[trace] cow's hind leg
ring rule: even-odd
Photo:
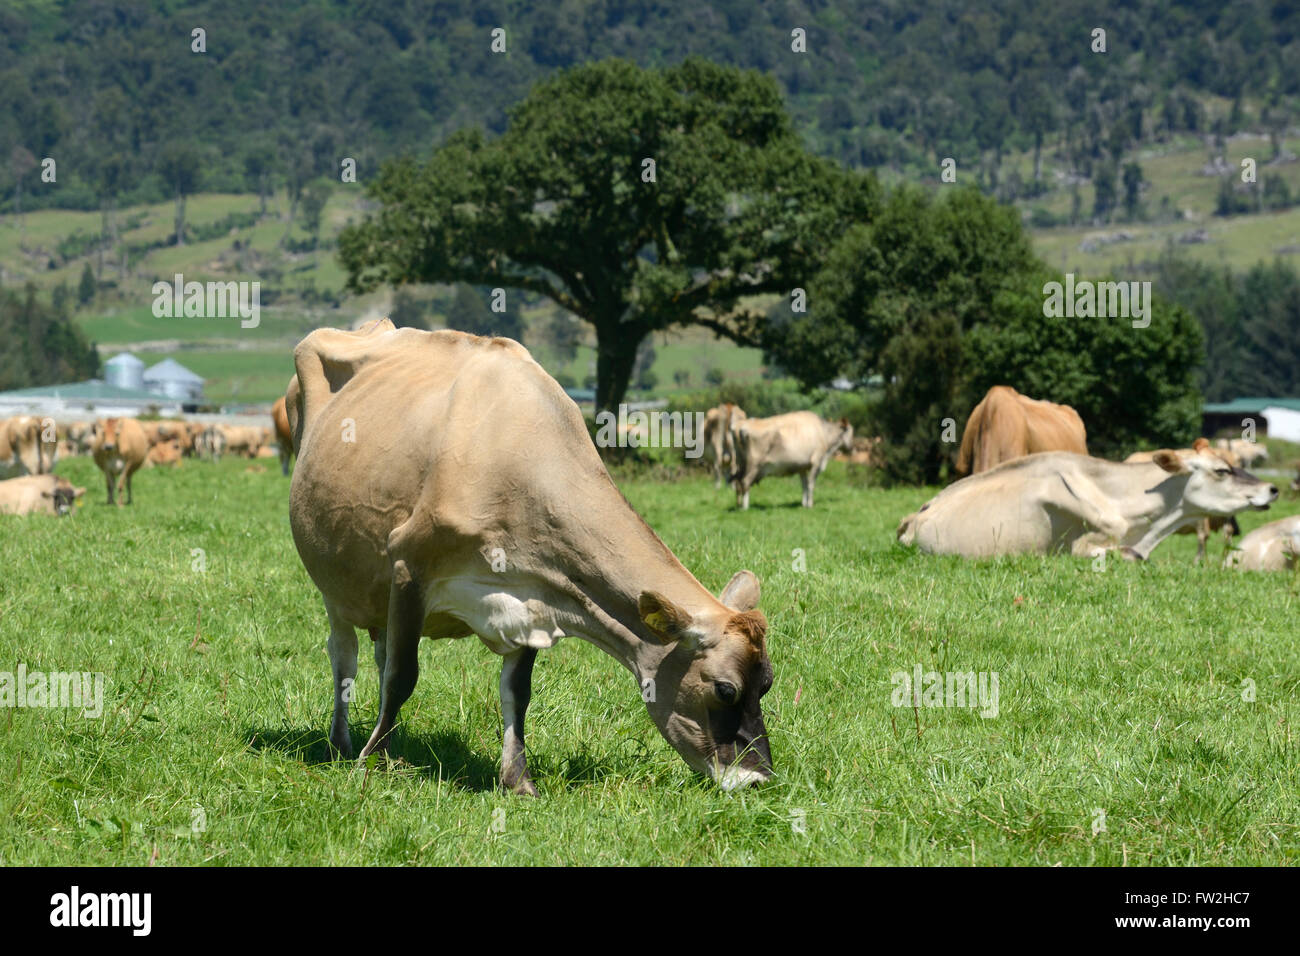
[[[348,723],[349,704],[355,695],[355,680],[357,672],[358,645],[355,629],[341,617],[327,601],[326,608],[330,623],[328,650],[333,674],[334,688],[334,706],[329,737],[332,749],[344,758],[351,758],[353,753]]]
[[[387,628],[370,628],[369,633],[373,646],[373,653],[378,675],[381,695],[378,710],[382,710],[382,691],[386,662],[387,638]]]
[[[386,750],[388,737],[394,725],[398,711],[412,693],[418,677],[418,646],[424,619],[424,606],[420,590],[405,561],[399,558],[393,562],[393,580],[390,592],[384,668],[379,719],[370,739],[361,753],[362,759],[373,752]]]
[[[522,648],[504,657],[500,681],[500,695],[503,720],[503,750],[500,781],[503,789],[520,795],[537,796],[538,792],[528,773],[525,754],[524,733],[525,714],[530,700],[532,671],[537,653],[536,648]]]
[[[811,469],[800,473],[801,482],[803,491],[801,503],[803,507],[809,508],[813,507],[813,499],[816,476],[815,470]]]

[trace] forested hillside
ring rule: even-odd
[[[0,210],[50,206],[87,209],[162,200],[179,191],[265,192],[279,184],[294,192],[315,175],[337,174],[340,157],[356,158],[362,179],[384,158],[405,150],[422,152],[466,125],[503,131],[509,106],[554,69],[615,55],[656,67],[693,55],[770,74],[781,84],[798,130],[813,150],[853,165],[905,168],[950,155],[1007,198],[1034,194],[1040,146],[1058,140],[1081,177],[1138,141],[1184,132],[1229,135],[1245,123],[1280,135],[1290,119],[1286,98],[1300,91],[1300,5],[1139,0],[1099,14],[1093,3],[998,0],[987,2],[770,3],[724,0],[704,7],[631,0],[572,0],[551,4],[498,0],[365,0],[353,3],[312,0],[183,2],[134,0],[12,0],[0,6]],[[1033,151],[1035,174],[1007,184],[999,169],[1009,151]],[[58,189],[41,181],[38,160],[58,159]],[[491,52],[491,30],[505,29],[506,56]],[[792,53],[792,29],[806,30],[807,54]],[[1093,53],[1092,30],[1106,30],[1106,54]],[[1227,101],[1219,116],[1206,115],[1209,96]],[[194,29],[203,29],[205,53],[192,52]]]

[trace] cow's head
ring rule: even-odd
[[[111,452],[116,450],[119,439],[118,435],[121,418],[106,418],[96,421],[91,431],[91,441],[93,449]]]
[[[1153,462],[1170,474],[1187,476],[1182,497],[1185,512],[1197,515],[1229,516],[1245,509],[1265,510],[1278,496],[1278,487],[1262,481],[1239,467],[1235,467],[1212,449],[1206,439],[1202,438],[1195,442],[1192,454],[1180,456],[1176,451],[1162,450],[1153,455]]]
[[[773,683],[773,670],[765,648],[766,618],[755,609],[759,598],[759,581],[750,571],[738,572],[719,596],[725,613],[695,617],[656,592],[642,592],[638,602],[641,619],[659,641],[669,648],[643,692],[650,715],[666,739],[693,768],[717,781],[726,790],[770,778],[773,766],[760,701]]]
[[[841,451],[850,455],[853,451],[853,427],[846,418],[841,418],[837,424],[839,431],[839,436],[834,450],[837,452]]]
[[[61,516],[69,514],[75,506],[76,500],[85,494],[85,488],[73,486],[69,481],[59,477],[53,490],[42,492],[43,497],[52,498],[56,515]]]

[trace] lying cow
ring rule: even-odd
[[[749,491],[762,477],[799,474],[802,484],[802,506],[812,508],[816,478],[824,471],[833,455],[840,451],[851,452],[853,445],[853,428],[845,419],[833,424],[808,411],[799,411],[767,418],[751,418],[738,422],[733,431],[735,466],[731,479],[736,489],[738,507],[743,510],[749,507]]]
[[[1207,542],[1212,532],[1223,530],[1225,545],[1230,545],[1232,538],[1241,532],[1235,516],[1203,518],[1191,525],[1184,525],[1176,530],[1176,534],[1197,534],[1198,548],[1194,563],[1198,564],[1205,558]],[[1241,463],[1234,453],[1228,450],[1210,447],[1207,439],[1199,438],[1192,449],[1177,449],[1176,454],[1185,459],[1205,451],[1220,458],[1231,468],[1241,468]],[[1151,462],[1158,452],[1152,451],[1135,452],[1126,458],[1125,462]]]
[[[0,481],[0,513],[17,515],[42,514],[62,516],[71,512],[77,500],[85,493],[85,489],[74,486],[64,478],[49,474],[40,474],[21,477]]]
[[[516,793],[536,795],[524,758],[524,723],[536,653],[569,634],[586,639],[633,671],[656,727],[691,767],[729,788],[769,778],[772,764],[759,700],[773,683],[756,577],[739,571],[716,599],[695,579],[624,500],[603,465],[577,407],[518,342],[445,330],[426,332],[380,320],[358,332],[318,329],[298,344],[286,404],[298,459],[291,481],[290,518],[296,549],[327,606],[335,695],[330,741],[341,754],[352,753],[346,714],[357,667],[356,627],[368,628],[382,676],[379,720],[361,756],[385,749],[398,712],[417,684],[419,639],[475,635],[504,659],[500,685],[504,732],[501,784]]]
[[[956,465],[957,474],[978,474],[1012,459],[1039,452],[1064,451],[1087,455],[1085,426],[1072,407],[1026,397],[1009,386],[993,386],[973,409],[964,429]]]
[[[747,418],[746,413],[738,406],[732,403],[725,403],[709,410],[706,415],[703,433],[703,457],[712,464],[715,480],[715,489],[721,489],[725,465],[728,474],[734,465],[734,447],[733,430],[739,422]]]
[[[146,460],[146,467],[165,466],[176,467],[180,466],[182,459],[182,450],[179,438],[172,439],[158,442],[149,449]]]
[[[133,504],[132,477],[144,464],[148,453],[148,443],[146,433],[139,422],[130,418],[106,418],[96,422],[92,430],[91,451],[96,465],[104,474],[107,488],[108,504],[122,506],[121,493],[124,484],[128,503]]]
[[[1277,497],[1279,489],[1203,450],[1185,459],[1172,450],[1161,450],[1150,463],[1118,463],[1065,452],[1042,453],[1013,460],[987,472],[958,480],[899,524],[898,539],[925,552],[977,558],[1020,553],[1094,555],[1099,548],[1119,547],[1126,558],[1145,560],[1162,540],[1181,526],[1207,516],[1228,516],[1248,508],[1263,510]]]
[[[1263,525],[1243,537],[1237,549],[1230,553],[1225,560],[1225,567],[1255,571],[1294,570],[1300,560],[1300,516],[1293,516]]]
[[[273,423],[274,439],[278,447],[279,458],[283,475],[287,476],[289,472],[290,461],[293,453],[292,436],[290,432],[285,400],[282,395],[273,405],[271,415]]]

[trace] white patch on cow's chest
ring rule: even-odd
[[[556,620],[555,612],[543,600],[532,598],[523,600],[513,594],[499,590],[501,584],[465,581],[452,586],[453,607],[444,608],[439,601],[439,610],[445,610],[464,621],[490,649],[499,654],[507,654],[524,647],[543,649],[552,647],[565,633]]]

